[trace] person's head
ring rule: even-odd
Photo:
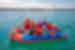
[[[24,32],[25,31],[19,28],[16,28],[15,32],[18,33],[19,33],[23,34]]]
[[[28,18],[26,18],[25,21],[25,23],[30,23],[32,21]]]

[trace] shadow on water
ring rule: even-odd
[[[41,42],[33,43],[28,44],[24,43],[13,42],[11,41],[9,45],[10,50],[11,49],[16,49],[14,50],[19,49],[40,49],[38,48],[45,49],[52,49],[56,48],[54,49],[58,48],[59,49],[63,47],[63,48],[67,48],[63,46],[68,46],[68,44],[69,44],[67,40],[55,40],[53,41],[45,41]]]

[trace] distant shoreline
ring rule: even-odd
[[[27,9],[21,8],[0,8],[0,11],[75,11],[75,9],[71,9],[73,8],[69,9],[60,8],[54,9],[50,9],[38,8],[27,8],[29,9],[25,8]]]

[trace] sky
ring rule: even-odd
[[[7,7],[12,8],[20,8],[18,7],[23,8],[29,7],[27,8],[34,7],[39,7],[43,8],[41,7],[46,8],[44,7],[51,8],[75,8],[75,0],[0,0],[0,8],[4,7],[5,9],[5,7],[9,8]]]

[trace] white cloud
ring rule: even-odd
[[[34,0],[31,0],[29,3],[29,0],[0,0],[0,8],[39,8],[37,7],[44,8],[75,8],[75,5],[71,3],[48,3],[50,2],[46,3],[48,2],[44,3],[35,3]]]
[[[0,3],[13,3],[17,0],[0,0]]]

